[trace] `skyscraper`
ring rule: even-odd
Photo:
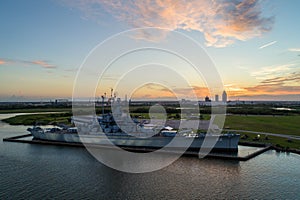
[[[222,96],[222,102],[227,103],[227,95],[226,91],[223,91]]]
[[[215,95],[215,102],[219,102],[219,95]]]

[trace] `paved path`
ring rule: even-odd
[[[264,135],[268,135],[281,137],[291,139],[300,140],[300,136],[293,135],[279,134],[264,132],[251,131],[243,130],[238,130],[228,129],[224,129],[222,130],[229,131],[239,132],[250,133]]]

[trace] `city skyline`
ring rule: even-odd
[[[2,2],[0,10],[1,35],[0,40],[1,47],[0,52],[0,101],[23,101],[55,99],[72,97],[73,85],[77,71],[84,60],[91,50],[100,43],[113,35],[129,29],[141,27],[160,27],[176,31],[186,35],[201,44],[214,63],[222,79],[229,100],[265,100],[300,101],[300,31],[297,27],[297,20],[300,16],[298,10],[300,2],[284,1],[234,1],[227,0],[217,1],[217,9],[212,1],[203,2],[193,1],[188,2],[176,1],[140,1],[135,3],[124,1],[98,1],[82,0],[68,1],[51,0],[40,2],[30,0],[23,2],[11,0]],[[145,85],[134,93],[135,99],[172,98],[175,96],[169,91],[153,85]],[[191,72],[185,71],[186,75],[191,79],[192,88],[201,101],[207,95],[213,98],[216,94],[210,94],[203,80],[195,80]],[[185,93],[188,88],[184,85],[175,85],[175,91],[179,93],[181,98],[186,98],[190,95]],[[109,92],[111,86],[108,84],[97,93],[98,97],[104,92]],[[170,61],[171,66],[178,69],[183,67],[180,62]],[[117,94],[122,98],[128,93],[125,89]],[[112,76],[117,72],[111,71]],[[168,59],[167,55],[161,58]]]

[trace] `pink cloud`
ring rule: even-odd
[[[0,59],[0,65],[2,65],[6,63],[5,61]]]
[[[56,66],[50,64],[44,61],[38,60],[34,61],[31,61],[32,64],[38,65],[43,67],[44,68],[53,69],[51,68],[56,68]]]
[[[238,40],[244,41],[261,35],[266,32],[270,31],[272,27],[273,21],[273,17],[263,17],[259,0],[245,0],[241,1],[233,0],[206,0],[208,1],[194,0],[187,1],[179,0],[142,0],[134,1],[112,0],[66,0],[69,4],[81,10],[89,17],[98,17],[102,19],[103,8],[117,19],[124,22],[133,27],[157,27],[166,28],[170,30],[195,30],[203,33],[207,46],[223,47],[231,44]]]

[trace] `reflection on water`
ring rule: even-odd
[[[212,153],[210,154],[219,155],[226,155],[238,157],[243,157],[248,156],[248,155],[263,149],[264,148],[259,147],[255,147],[245,146],[239,145],[238,150],[238,152],[234,152],[230,153],[231,152],[221,153]],[[16,139],[16,140],[20,140],[31,141],[33,140],[33,136],[26,136],[28,137],[24,137]]]
[[[205,198],[220,199],[297,199],[298,195],[300,172],[300,156],[293,154],[276,153],[275,151],[269,151],[246,162],[211,159],[201,159],[186,157],[181,158],[169,166],[159,171],[143,174],[130,174],[119,172],[109,168],[95,160],[84,148],[76,148],[56,146],[48,146],[17,143],[2,142],[3,137],[24,134],[27,127],[21,126],[10,126],[0,122],[0,186],[0,199],[29,198],[58,198],[63,199],[82,198],[105,199],[197,199]],[[242,148],[242,153],[250,150]]]

